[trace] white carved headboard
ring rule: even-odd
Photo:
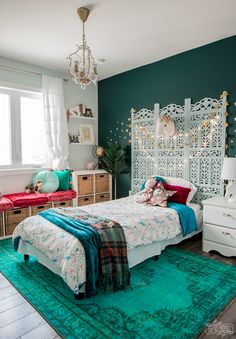
[[[217,195],[222,195],[224,188],[223,183],[220,179],[223,160],[225,153],[225,129],[227,102],[226,94],[220,99],[205,98],[194,104],[191,103],[191,99],[185,99],[184,107],[175,104],[171,104],[161,109],[160,104],[155,104],[154,110],[141,109],[139,112],[132,112],[131,118],[132,132],[132,192],[138,191],[142,182],[150,175],[155,175],[177,177],[181,177],[189,180],[197,186],[198,190],[194,200],[198,203],[207,198]],[[160,115],[168,115],[175,121],[176,129],[176,135],[172,137],[157,136],[156,129],[157,120]]]

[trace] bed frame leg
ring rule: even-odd
[[[28,261],[29,259],[29,255],[28,254],[24,254],[24,261]]]
[[[78,293],[80,294],[75,294],[75,299],[77,300],[81,300],[85,298],[85,293]]]
[[[154,261],[157,261],[159,258],[158,254],[157,256],[156,254],[153,258]]]

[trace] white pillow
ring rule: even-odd
[[[166,177],[162,176],[162,177],[167,183],[167,184],[179,186],[190,188],[191,190],[188,196],[186,204],[187,203],[189,203],[193,198],[197,190],[197,188],[194,184],[187,180],[182,178]]]

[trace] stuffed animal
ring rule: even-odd
[[[25,187],[26,191],[25,192],[29,194],[31,193],[35,193],[35,185],[34,184],[30,184]]]
[[[154,190],[153,194],[150,200],[150,204],[151,204],[154,206],[167,207],[167,199],[176,193],[176,191],[169,191],[164,189],[163,183],[159,182]]]
[[[160,181],[157,185],[156,189],[154,191],[152,196],[150,200],[150,203],[154,206],[167,207],[167,202],[168,194],[166,190],[165,190],[163,185]]]
[[[35,193],[38,193],[36,194],[41,193],[42,188],[43,184],[42,180],[38,180],[35,186]]]
[[[26,191],[26,193],[31,194],[29,193],[34,193],[38,194],[41,193],[42,187],[43,185],[42,180],[40,180],[34,185],[35,184],[30,184],[25,187]]]
[[[149,176],[145,183],[145,185],[144,189],[140,192],[137,202],[142,203],[148,202],[151,198],[153,194],[154,187],[156,186],[157,182],[156,178],[152,178]]]

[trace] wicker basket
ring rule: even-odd
[[[109,174],[96,174],[95,177],[95,188],[96,192],[108,192],[109,190]]]
[[[106,193],[107,194],[97,194],[95,197],[95,201],[96,203],[108,201],[110,200],[110,194]]]
[[[4,234],[3,229],[3,213],[0,213],[0,236],[1,238]]]
[[[48,209],[51,208],[51,204],[46,204],[42,205],[36,206],[31,207],[31,214],[34,215],[38,214],[40,212]]]
[[[79,197],[78,200],[78,206],[80,206],[89,205],[94,203],[94,196],[86,196],[82,197]]]
[[[53,203],[54,207],[71,207],[73,205],[72,200],[67,201],[55,202]]]
[[[6,235],[11,235],[13,232],[16,226],[27,217],[29,216],[29,208],[17,208],[19,209],[15,209],[8,211],[7,210],[5,214],[6,216],[6,227],[5,225],[6,231]]]
[[[93,176],[91,175],[86,175],[82,176],[78,176],[78,195],[85,195],[92,194],[93,192]]]

